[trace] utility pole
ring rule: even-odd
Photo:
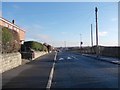
[[[79,48],[81,48],[81,33],[80,35],[80,39],[79,44]]]
[[[65,48],[66,50],[66,41],[64,41]]]
[[[82,34],[80,34],[80,48],[81,48],[83,43],[82,40]]]
[[[91,55],[93,52],[93,35],[92,24],[91,25]]]
[[[98,44],[98,23],[97,18],[98,20],[97,16],[98,18],[97,14],[98,10],[96,6],[95,8],[95,12],[96,20],[96,52],[97,58],[99,53]]]
[[[91,25],[91,45],[93,48],[93,34],[92,27],[92,23]]]
[[[80,34],[80,52],[82,55],[82,43],[83,45],[82,38],[82,34]]]

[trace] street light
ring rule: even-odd
[[[98,58],[99,53],[98,44],[98,27],[97,14],[98,10],[96,6],[95,8],[95,12],[96,20],[96,54]]]

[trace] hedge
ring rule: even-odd
[[[20,41],[19,36],[17,32],[12,30],[5,27],[3,27],[2,30],[2,53],[7,53],[18,52],[20,48]]]
[[[34,41],[26,41],[25,43],[24,41],[24,46],[22,47],[24,47],[28,50],[30,48],[36,51],[47,51],[46,45],[45,47],[43,44],[42,44],[38,42]]]

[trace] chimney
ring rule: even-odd
[[[12,21],[13,25],[15,22],[13,19]]]

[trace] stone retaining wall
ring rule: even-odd
[[[38,52],[36,51],[34,52],[35,56],[33,59],[34,60],[39,57],[44,55],[48,53],[46,52]]]
[[[2,69],[2,73],[6,71],[16,67],[22,64],[21,54],[19,53],[12,53],[8,54],[2,54],[2,60],[0,62],[2,66],[0,69],[1,71]]]

